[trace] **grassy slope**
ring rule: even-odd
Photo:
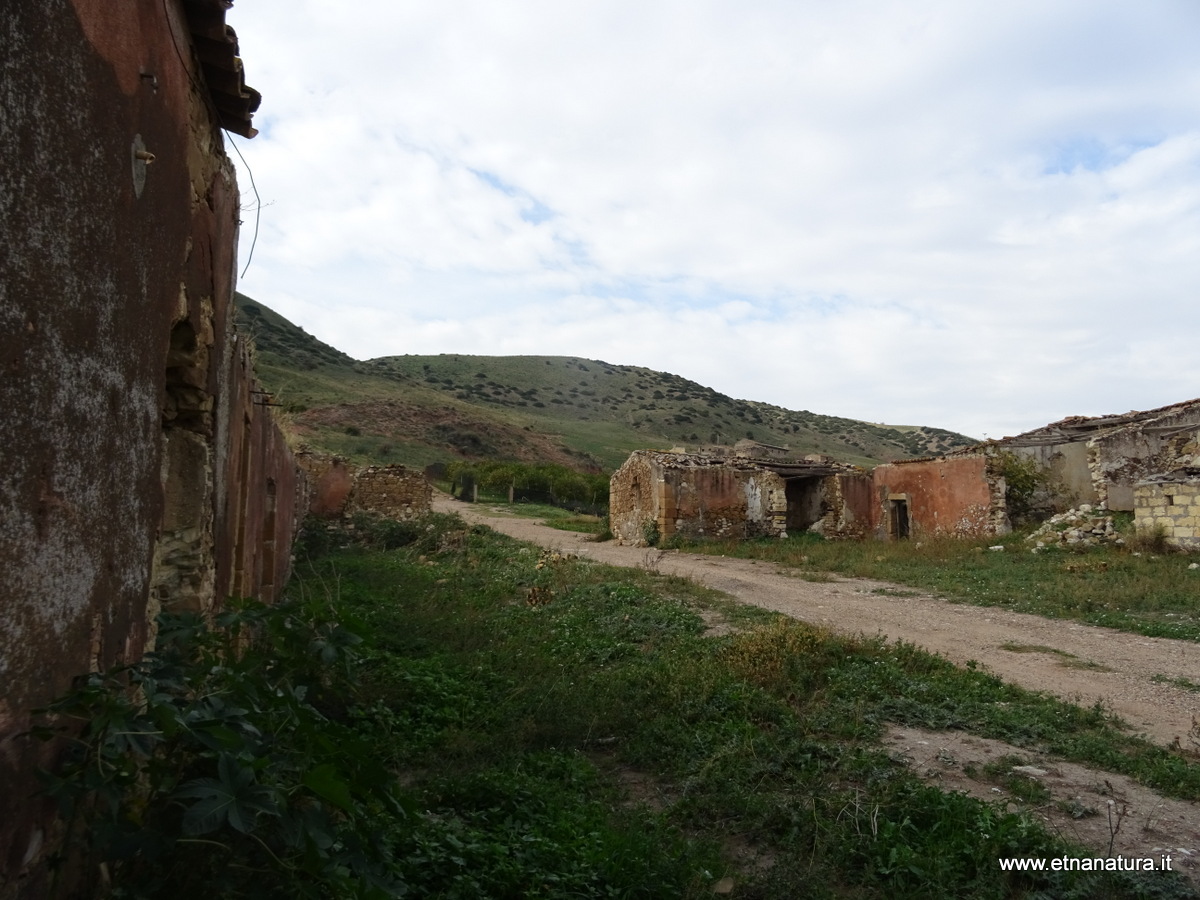
[[[892,459],[935,454],[973,442],[967,437],[940,429],[909,426],[892,427],[735,399],[681,377],[643,368],[568,357],[542,356],[491,357],[462,355],[398,356],[358,362],[304,332],[266,307],[239,294],[239,321],[253,333],[258,349],[258,369],[263,382],[292,414],[294,423],[310,444],[353,457],[418,464],[457,458],[506,458],[614,468],[634,449],[705,443],[732,443],[747,437],[806,453],[826,453],[848,462],[869,465]]]

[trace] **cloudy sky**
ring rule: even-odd
[[[1143,409],[1200,396],[1200,6],[1195,0],[1007,0],[1003,3],[968,0],[488,0],[241,0],[226,16],[238,33],[249,82],[265,95],[252,142],[236,138],[263,201],[257,243],[239,287],[353,357],[440,353],[572,355],[668,370],[737,397],[891,424],[929,424],[996,438],[1067,416]],[[244,203],[241,264],[248,260],[255,217],[250,179],[238,160]]]

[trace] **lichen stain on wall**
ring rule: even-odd
[[[152,639],[149,623],[156,604],[176,600],[190,584],[198,604],[212,606],[236,583],[239,593],[272,596],[285,574],[300,482],[281,437],[255,399],[253,371],[229,324],[239,207],[236,181],[199,72],[193,69],[187,21],[180,2],[112,4],[98,0],[33,0],[8,6],[0,24],[7,65],[0,86],[0,273],[0,675],[0,896],[38,896],[42,886],[30,869],[50,842],[53,811],[45,800],[31,799],[35,768],[52,765],[51,748],[18,737],[29,725],[29,711],[65,690],[74,675],[138,658]],[[137,167],[138,145],[155,155],[154,163]]]

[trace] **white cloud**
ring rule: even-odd
[[[251,82],[264,93],[258,139],[240,143],[263,195],[262,234],[242,288],[356,357],[425,352],[571,354],[668,369],[738,396],[872,420],[940,425],[979,434],[1013,433],[1065,415],[1157,406],[1195,394],[1196,354],[1180,351],[1167,366],[1153,349],[1167,322],[1173,340],[1197,337],[1200,278],[1200,66],[1191,47],[1200,11],[1186,0],[1140,5],[1074,0],[996,4],[949,2],[662,2],[326,4],[264,0],[231,10]]]

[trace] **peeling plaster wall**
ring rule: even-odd
[[[921,460],[883,465],[873,470],[872,475],[875,497],[873,528],[878,538],[888,538],[889,503],[902,501],[906,503],[912,537],[939,535],[975,536],[1008,532],[1008,528],[1004,497],[1004,479],[991,473],[987,454],[980,453],[975,455]]]
[[[1049,470],[1068,496],[1063,498],[1068,506],[1083,502],[1104,504],[1111,510],[1130,511],[1134,509],[1134,487],[1141,480],[1186,464],[1184,446],[1195,443],[1200,431],[1200,401],[1191,401],[1158,410],[1115,417],[1089,430],[1079,430],[1091,420],[1066,420],[1068,431],[1057,442],[1044,436],[1054,426],[1001,442],[1003,446],[1024,457],[1034,459]]]
[[[257,398],[248,355],[232,333],[231,306],[239,205],[235,176],[191,61],[189,33],[178,1],[112,4],[93,0],[25,0],[7,5],[0,24],[0,234],[0,534],[0,869],[0,897],[47,895],[40,860],[59,832],[49,803],[32,798],[35,767],[53,765],[52,748],[18,737],[29,726],[29,711],[65,691],[74,675],[135,660],[153,643],[152,616],[163,604],[210,610],[230,592],[273,597],[288,573],[299,481],[283,439]],[[156,156],[151,166],[134,159],[138,146]]]
[[[813,525],[832,538],[860,536],[870,528],[870,480],[862,474],[784,476],[756,462],[733,458],[636,451],[611,478],[609,516],[613,536],[623,544],[644,545],[648,527],[653,523],[662,537],[678,534],[693,537],[729,537],[782,536],[793,530]]]
[[[784,480],[773,473],[763,470],[711,466],[680,468],[660,467],[657,518],[659,533],[664,537],[674,534],[699,537],[748,537],[778,533],[784,530],[787,505]]]
[[[831,539],[863,539],[872,533],[873,492],[871,477],[863,473],[830,476],[822,480],[823,517],[812,529]]]
[[[1036,461],[1039,466],[1049,472],[1051,480],[1066,497],[1062,497],[1062,506],[1073,507],[1083,503],[1097,504],[1100,500],[1089,461],[1090,454],[1089,443],[1082,442],[1023,447],[1011,447],[1012,452],[1019,456]]]

